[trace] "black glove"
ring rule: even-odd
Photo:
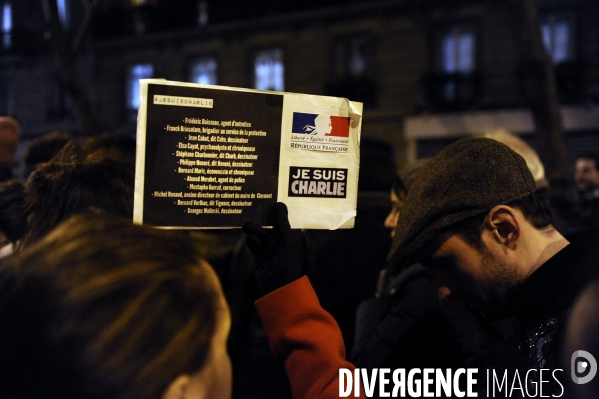
[[[242,230],[246,233],[246,240],[248,247],[252,253],[256,262],[255,275],[258,286],[263,296],[299,278],[304,274],[305,252],[305,238],[300,230],[291,230],[288,218],[288,211],[285,203],[276,203],[275,208],[274,230],[269,231],[254,223],[245,223]]]

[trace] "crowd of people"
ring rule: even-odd
[[[385,143],[363,139],[356,229],[340,231],[301,231],[290,228],[285,203],[275,205],[273,229],[250,223],[233,230],[163,230],[132,224],[135,151],[135,139],[114,133],[82,140],[57,131],[30,142],[25,152],[22,179],[12,172],[19,134],[17,120],[0,117],[0,322],[0,398],[17,399],[50,398],[143,398],[236,399],[337,398],[345,388],[341,370],[420,370],[480,369],[476,392],[486,398],[490,389],[483,370],[508,376],[508,388],[492,397],[528,397],[531,388],[543,386],[545,395],[570,398],[599,398],[599,382],[578,380],[598,371],[578,369],[580,351],[599,359],[595,327],[599,322],[599,248],[599,157],[583,153],[576,159],[574,177],[568,182],[546,179],[539,156],[524,141],[507,133],[457,140],[432,158],[406,165],[396,173],[391,150]],[[381,380],[371,395],[357,382],[351,397],[384,397]],[[514,391],[513,373],[521,373],[520,388]],[[420,397],[409,388],[406,397]]]

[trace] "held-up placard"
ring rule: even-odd
[[[166,228],[236,228],[250,221],[266,226],[272,225],[270,210],[277,201],[288,205],[290,225],[294,228],[323,229],[352,228],[356,213],[359,154],[362,104],[339,98],[202,85],[153,79],[140,80],[141,97],[137,128],[137,150],[134,213],[134,222]]]

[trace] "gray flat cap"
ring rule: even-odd
[[[397,226],[393,244],[388,256],[388,261],[393,264],[399,264],[415,261],[414,255],[441,230],[470,217],[487,212],[496,205],[505,204],[532,194],[535,189],[535,182],[523,158],[505,145],[491,139],[483,138],[466,138],[449,145],[420,170],[416,180],[407,195],[401,217]]]
[[[405,187],[408,192],[409,192],[417,177],[419,173],[422,169],[432,158],[422,158],[408,164],[398,171],[398,175]]]

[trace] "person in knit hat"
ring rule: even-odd
[[[5,181],[9,180],[13,177],[12,170],[12,165],[17,151],[20,128],[18,123],[14,118],[7,116],[2,116],[0,119],[0,181]]]

